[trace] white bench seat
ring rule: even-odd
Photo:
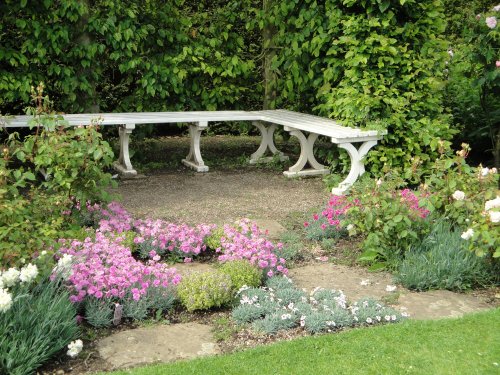
[[[145,124],[188,123],[189,127],[190,139],[190,151],[186,158],[182,160],[185,165],[199,172],[207,172],[208,168],[201,157],[200,142],[202,131],[207,128],[209,122],[236,121],[250,121],[261,131],[261,143],[258,149],[250,158],[250,164],[270,159],[265,157],[267,150],[282,159],[287,158],[274,146],[274,132],[278,126],[283,126],[285,131],[298,138],[301,146],[301,152],[297,163],[284,172],[285,176],[291,177],[329,174],[329,169],[325,166],[320,164],[314,157],[314,144],[319,135],[328,137],[331,141],[347,151],[351,159],[351,167],[349,175],[338,187],[331,191],[336,194],[342,194],[364,171],[363,158],[368,152],[386,132],[369,131],[346,127],[331,119],[284,110],[265,110],[261,111],[210,111],[164,112],[111,113],[69,114],[62,115],[70,126],[88,125],[95,122],[103,126],[119,125],[120,149],[119,159],[114,165],[119,172],[125,175],[134,175],[138,174],[131,164],[129,150],[130,136],[136,125]],[[5,119],[5,127],[28,127],[32,116],[10,116]],[[354,147],[352,143],[361,143],[359,148]],[[308,133],[307,137],[303,132]]]

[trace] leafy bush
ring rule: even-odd
[[[444,114],[440,92],[444,86],[443,81],[447,46],[442,36],[445,26],[443,2],[434,0],[382,1],[329,0],[325,1],[306,0],[299,3],[270,3],[269,9],[257,11],[258,17],[249,20],[250,25],[263,25],[273,31],[268,50],[270,70],[275,76],[269,91],[277,93],[273,103],[277,108],[284,107],[314,112],[340,120],[344,125],[387,129],[388,133],[376,148],[367,155],[367,164],[373,173],[382,173],[391,170],[402,171],[411,165],[413,159],[419,158],[425,166],[437,156],[437,139],[449,140],[453,133],[449,126],[449,116]],[[334,153],[331,158],[336,165],[341,165],[334,158]]]
[[[0,211],[0,259],[3,264],[15,264],[22,258],[30,259],[35,252],[40,252],[45,246],[62,237],[73,227],[69,213],[75,199],[82,201],[97,199],[104,200],[108,198],[105,188],[112,183],[111,175],[103,170],[111,165],[113,154],[107,142],[103,140],[97,126],[67,127],[67,123],[59,116],[54,115],[51,111],[48,98],[43,96],[43,84],[32,94],[37,108],[28,108],[27,114],[34,117],[29,121],[32,132],[21,139],[18,133],[9,133],[0,160],[0,200],[2,207]],[[0,126],[2,136],[5,130]]]
[[[440,222],[435,225],[432,231],[423,241],[408,252],[398,269],[396,277],[398,281],[408,289],[422,290],[435,289],[463,290],[475,285],[483,285],[491,280],[492,275],[484,258],[480,258],[468,251],[466,242],[461,239],[461,230],[453,230],[447,222]]]
[[[225,305],[231,302],[233,295],[233,286],[229,275],[216,271],[210,271],[208,272],[198,273],[194,272],[183,278],[177,288],[178,297],[183,305],[189,311],[208,309]]]
[[[32,287],[20,283],[11,290],[14,296],[12,306],[6,311],[0,313],[0,373],[6,374],[19,375],[34,373],[36,369],[54,355],[62,350],[74,339],[78,336],[78,329],[76,319],[76,309],[69,299],[69,294],[58,284],[45,280]]]
[[[262,274],[261,270],[247,261],[245,260],[236,260],[234,261],[225,262],[219,269],[219,273],[220,272],[227,275],[231,278],[234,292],[238,290],[245,285],[251,287],[257,287],[261,284]]]
[[[218,227],[211,232],[209,236],[205,237],[205,238],[204,242],[207,247],[215,251],[215,250],[220,249],[222,245],[221,243],[221,239],[224,235],[224,228],[222,227]]]

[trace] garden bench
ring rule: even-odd
[[[268,150],[274,155],[282,159],[286,157],[274,146],[274,132],[278,126],[283,126],[285,131],[298,138],[301,148],[301,152],[297,163],[284,172],[286,177],[321,175],[328,174],[329,170],[326,166],[322,165],[315,159],[313,151],[315,141],[319,135],[329,137],[331,141],[347,151],[351,159],[351,169],[346,179],[336,188],[331,192],[339,194],[346,190],[364,171],[363,158],[386,132],[368,131],[345,127],[330,119],[284,110],[265,110],[261,111],[202,111],[180,112],[97,113],[91,114],[68,114],[63,116],[70,126],[88,125],[96,121],[102,126],[115,125],[119,126],[120,150],[119,159],[114,165],[116,170],[122,174],[132,176],[137,174],[132,165],[129,152],[130,135],[138,124],[188,123],[189,127],[190,139],[190,150],[186,158],[182,160],[183,164],[199,172],[207,172],[208,168],[201,157],[200,142],[202,131],[207,128],[209,122],[235,121],[250,121],[261,131],[261,142],[256,152],[251,155],[250,160],[252,164],[266,159],[264,156]],[[31,116],[13,116],[5,119],[5,127],[27,127]],[[351,144],[361,142],[361,146],[357,148]]]

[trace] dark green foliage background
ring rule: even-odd
[[[264,57],[271,57],[273,106],[333,117],[346,125],[388,130],[388,135],[368,156],[369,170],[376,174],[397,168],[426,167],[438,154],[439,140],[451,140],[454,132],[450,125],[450,116],[443,104],[443,92],[445,87],[448,38],[459,30],[458,8],[473,12],[487,4],[478,0],[462,8],[443,0],[313,0],[267,1],[266,12],[260,0],[171,0],[136,0],[46,0],[35,2],[7,0],[0,5],[0,112],[19,114],[29,99],[30,85],[44,81],[59,110],[66,112],[255,109],[261,108],[264,94],[263,69]],[[264,42],[262,32],[271,29],[273,38]],[[338,154],[329,150],[333,168]],[[451,32],[445,34],[447,16]],[[456,105],[453,114],[462,113]]]

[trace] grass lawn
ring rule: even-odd
[[[453,374],[500,374],[500,308],[489,311],[470,315],[457,319],[447,319],[436,321],[409,321],[399,324],[352,330],[336,334],[309,337],[256,348],[233,354],[147,367],[112,373],[116,374],[201,374],[205,375],[214,374],[312,374]]]

